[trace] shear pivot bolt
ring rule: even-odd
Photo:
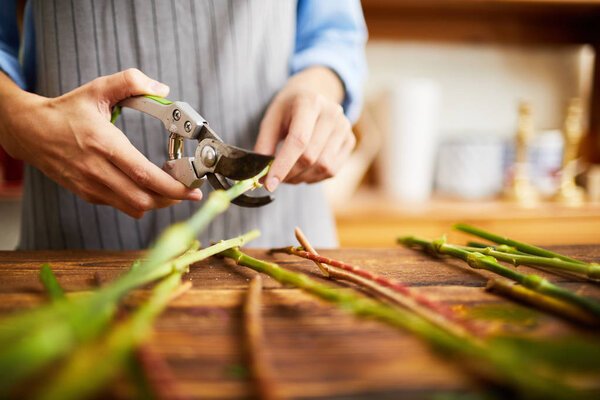
[[[201,159],[203,164],[208,167],[212,167],[215,164],[216,160],[216,152],[214,148],[210,146],[206,146],[202,149],[201,154]]]
[[[191,130],[192,126],[190,121],[186,121],[184,125],[184,127],[185,131],[189,133]]]
[[[180,111],[177,109],[176,108],[173,112],[173,118],[176,122],[177,121],[180,119],[181,115]]]

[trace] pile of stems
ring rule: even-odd
[[[474,329],[474,326],[456,317],[450,309],[397,282],[392,281],[384,277],[363,269],[359,267],[308,252],[303,248],[290,247],[271,249],[271,253],[284,253],[321,263],[326,272],[328,277],[352,282],[366,289],[416,313],[430,322],[452,332],[456,335],[473,339],[472,335],[481,333]]]
[[[470,252],[458,246],[451,245],[446,243],[445,238],[430,241],[413,236],[406,236],[398,238],[398,242],[407,246],[417,246],[434,254],[451,256],[463,260],[471,267],[475,269],[484,269],[519,283],[527,288],[540,293],[563,300],[580,307],[594,315],[596,318],[600,317],[600,303],[593,300],[577,294],[569,290],[553,284],[538,275],[532,274],[527,275],[501,265],[497,261],[494,257],[483,254],[480,252]]]
[[[510,246],[523,253],[549,258],[555,258],[572,263],[575,263],[587,265],[585,262],[556,253],[552,252],[548,250],[531,245],[494,234],[490,232],[462,223],[457,223],[452,227],[455,229],[490,241],[494,243]]]
[[[374,318],[412,333],[429,343],[436,349],[461,359],[462,365],[472,368],[473,373],[488,374],[490,370],[480,364],[493,367],[492,379],[500,379],[520,392],[524,396],[550,399],[571,397],[582,393],[561,383],[556,376],[546,378],[536,373],[524,364],[520,354],[512,349],[501,344],[489,346],[480,341],[467,340],[456,336],[413,313],[396,307],[392,307],[357,294],[352,293],[312,280],[308,276],[283,269],[276,264],[255,259],[243,253],[236,247],[224,251],[222,255],[233,260],[238,264],[268,275],[283,285],[292,285],[361,317]]]
[[[479,252],[493,257],[502,261],[512,263],[516,268],[520,265],[537,266],[553,269],[576,273],[584,276],[592,280],[600,279],[600,265],[596,263],[578,263],[556,258],[551,258],[526,254],[516,254],[502,245],[496,248],[492,247],[479,248],[477,247],[468,247],[456,246],[471,252]]]
[[[40,389],[37,399],[75,399],[87,397],[103,387],[105,383],[115,377],[122,367],[132,355],[134,349],[146,340],[150,334],[153,321],[164,309],[181,283],[181,272],[174,271],[155,286],[149,299],[132,314],[127,320],[120,322],[108,332],[106,336],[99,340],[80,347],[75,350],[48,383]]]
[[[120,301],[129,291],[164,277],[174,272],[185,272],[190,264],[215,254],[227,247],[239,246],[258,235],[257,230],[244,236],[217,244],[192,254],[185,254],[175,261],[173,259],[193,246],[197,235],[219,214],[227,209],[231,201],[240,195],[260,185],[257,181],[268,172],[268,167],[252,179],[238,182],[226,191],[218,190],[211,193],[205,203],[188,221],[172,225],[163,232],[151,249],[146,259],[114,282],[84,297],[74,298],[63,298],[33,310],[20,313],[0,320],[0,392],[4,392],[21,381],[55,360],[63,356],[76,346],[91,340],[98,336],[106,327],[114,316]]]

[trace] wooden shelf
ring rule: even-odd
[[[471,223],[485,229],[520,240],[541,245],[567,244],[600,244],[600,203],[588,203],[579,208],[570,208],[562,204],[550,202],[542,203],[535,209],[525,209],[514,203],[496,200],[471,202],[437,198],[423,204],[403,204],[372,191],[364,191],[356,195],[347,204],[334,209],[341,247],[388,247],[393,245],[399,235],[413,234],[433,238],[447,234],[450,241],[461,242],[473,238],[451,230],[452,224],[459,222]]]

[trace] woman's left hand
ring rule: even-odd
[[[274,156],[279,142],[283,140],[283,144],[278,152],[265,180],[265,186],[270,192],[274,191],[281,182],[296,184],[304,182],[314,183],[334,176],[351,153],[356,143],[351,124],[344,114],[340,103],[344,96],[344,89],[342,83],[333,71],[325,67],[311,67],[292,76],[286,85],[277,95],[269,106],[260,126],[259,134],[255,147],[255,152]]]

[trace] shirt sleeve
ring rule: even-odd
[[[297,27],[295,46],[295,50],[291,60],[291,73],[293,74],[311,66],[320,65],[332,69],[339,77],[344,85],[345,91],[345,97],[342,104],[346,116],[354,123],[358,117],[362,106],[363,85],[366,75],[365,45],[367,37],[367,31],[361,7],[359,0],[337,0],[333,1],[313,0],[298,0]]]
[[[17,23],[16,10],[16,0],[5,0],[3,5],[0,9],[0,69],[5,73],[16,83],[22,88],[26,88],[25,74],[18,58],[20,43],[20,37]]]

